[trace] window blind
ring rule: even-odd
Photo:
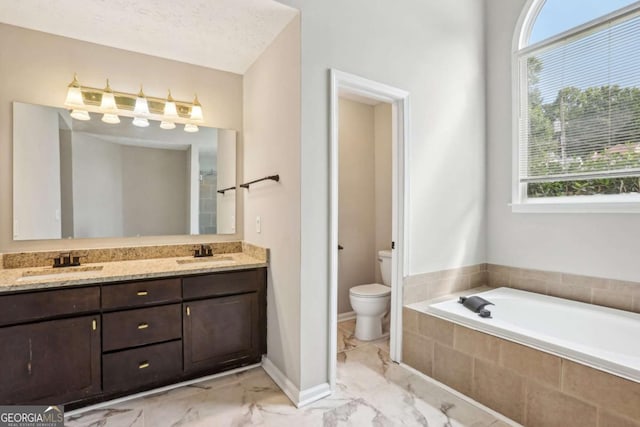
[[[640,10],[585,28],[576,33],[569,32],[563,37],[540,43],[520,51],[519,62],[521,81],[521,96],[519,140],[519,182],[545,182],[640,176]]]

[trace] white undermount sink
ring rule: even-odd
[[[90,276],[96,272],[103,269],[102,264],[97,266],[62,267],[60,268],[50,268],[35,270],[30,270],[23,272],[22,277],[17,279],[17,281],[42,280],[48,279],[59,280],[79,278],[86,276]]]
[[[225,265],[233,264],[235,262],[233,258],[224,256],[216,256],[212,257],[203,257],[197,258],[179,259],[175,261],[181,265],[190,265],[188,264],[204,265],[208,267],[212,266]]]

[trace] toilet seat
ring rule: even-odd
[[[362,298],[373,298],[387,296],[391,294],[391,288],[381,284],[373,283],[375,284],[368,284],[360,285],[353,287],[349,290],[350,295]]]

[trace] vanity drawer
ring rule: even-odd
[[[181,297],[181,287],[179,278],[134,282],[112,285],[104,285],[102,291],[102,305],[103,309],[110,309],[142,306],[154,304],[180,301]]]
[[[248,270],[228,272],[211,274],[187,277],[183,279],[183,295],[185,300],[207,297],[215,297],[249,292],[253,292],[259,290],[261,284],[260,273],[264,274],[263,269],[257,269],[255,270]]]
[[[166,343],[160,344],[103,355],[103,390],[106,392],[126,390],[130,390],[140,386],[171,380],[179,377],[182,372],[182,341],[173,341]]]
[[[176,339],[181,338],[182,324],[181,304],[163,306],[123,311],[103,314],[103,352]]]
[[[26,293],[0,296],[0,325],[15,324],[59,316],[92,312],[100,310],[100,287],[71,288],[48,291],[38,291]]]

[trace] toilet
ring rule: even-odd
[[[372,284],[365,284],[352,287],[349,291],[351,305],[356,315],[356,321],[355,336],[358,340],[365,341],[374,340],[382,337],[382,319],[389,309],[391,290],[391,250],[382,250],[378,252],[378,261],[380,266],[383,284],[374,283]]]

